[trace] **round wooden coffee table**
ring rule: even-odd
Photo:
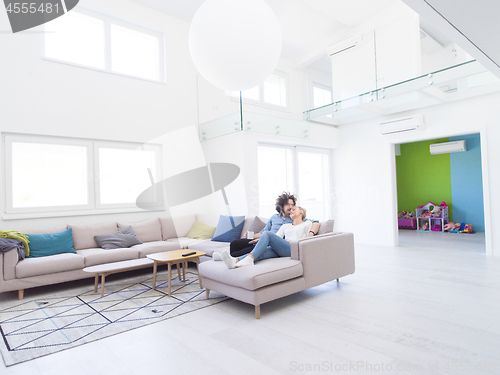
[[[199,260],[200,256],[206,255],[206,252],[187,249],[182,249],[178,250],[168,251],[164,252],[145,255],[150,259],[154,261],[153,270],[153,278],[152,289],[155,290],[156,284],[157,268],[158,264],[162,264],[167,263],[168,269],[168,296],[171,297],[171,268],[172,264],[179,264],[179,263],[183,265],[183,273],[187,265],[187,261],[194,261],[198,268]],[[202,281],[198,272],[199,284],[202,290]],[[190,253],[194,251],[194,254],[186,256],[181,256],[184,254]],[[185,282],[185,276],[184,279]]]

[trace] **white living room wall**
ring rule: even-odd
[[[357,242],[378,245],[398,245],[396,213],[397,214],[395,173],[394,144],[474,133],[481,133],[482,160],[485,212],[486,253],[491,255],[500,256],[500,233],[490,230],[499,226],[498,219],[493,213],[500,209],[500,196],[494,193],[500,190],[500,172],[495,165],[500,158],[500,150],[497,145],[500,141],[500,129],[499,125],[500,109],[497,104],[500,98],[500,94],[491,94],[483,96],[451,103],[442,104],[384,118],[384,120],[419,113],[423,114],[426,122],[426,130],[397,136],[382,136],[379,131],[379,123],[382,118],[341,126],[339,130],[342,141],[341,147],[334,151],[334,180],[335,188],[334,215],[336,230],[353,232]],[[432,183],[431,175],[428,183]]]
[[[164,165],[164,177],[186,164],[186,170],[205,163],[197,137],[197,120],[196,71],[189,54],[188,43],[189,23],[126,0],[81,0],[79,5],[128,21],[164,32],[166,63],[166,84],[155,83],[41,59],[42,26],[12,35],[6,12],[0,12],[0,50],[2,54],[0,61],[0,132],[7,132],[107,140],[140,142],[159,141],[169,148],[164,154],[169,156],[172,139],[179,145],[175,158],[166,158]],[[161,211],[130,214],[64,217],[30,220],[0,220],[1,228],[14,229],[37,226],[49,226],[70,223],[102,222],[112,220],[136,220],[161,216]],[[196,161],[190,156],[196,154]]]

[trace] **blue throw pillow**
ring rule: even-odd
[[[29,258],[34,257],[41,257],[64,253],[72,253],[76,254],[73,245],[72,229],[71,228],[61,232],[45,234],[25,234],[28,236],[30,243],[29,242],[30,253]]]
[[[221,215],[216,229],[212,241],[225,242],[230,242],[240,238],[240,235],[244,224],[245,216],[225,216]]]

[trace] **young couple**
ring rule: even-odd
[[[263,259],[279,257],[286,257],[290,256],[290,242],[294,240],[316,235],[319,229],[319,222],[306,219],[306,210],[295,205],[296,199],[292,194],[284,192],[276,199],[276,209],[278,213],[272,216],[267,223],[265,228],[259,233],[255,233],[255,239],[251,240],[247,239],[236,240],[231,243],[231,256],[227,251],[213,254],[214,260],[223,260],[229,269],[248,265],[252,265],[256,262]]]

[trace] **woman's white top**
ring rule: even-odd
[[[312,221],[308,220],[299,225],[287,224],[283,224],[280,228],[276,234],[277,235],[282,238],[289,241],[292,240],[298,240],[306,237],[311,229]]]

